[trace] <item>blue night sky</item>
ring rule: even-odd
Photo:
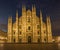
[[[21,16],[21,12],[22,4],[26,5],[27,9],[31,9],[32,5],[36,4],[35,5],[37,10],[37,16],[39,16],[39,10],[41,9],[43,13],[43,17],[45,21],[46,17],[46,15],[47,15],[51,16],[52,26],[52,31],[53,35],[60,35],[60,0],[0,0],[0,29],[4,31],[7,31],[7,21],[9,16],[12,16],[13,18],[13,22],[15,19],[15,13],[18,8],[19,12],[19,16]]]

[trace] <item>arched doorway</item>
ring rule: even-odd
[[[15,37],[13,40],[14,44],[15,42]]]
[[[28,36],[28,43],[31,43],[31,36]]]

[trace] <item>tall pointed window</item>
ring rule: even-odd
[[[21,36],[21,32],[20,30],[20,34]]]
[[[38,30],[38,36],[40,34]]]
[[[14,34],[15,36],[15,31]]]
[[[31,29],[29,25],[28,30],[30,30]]]
[[[46,42],[46,38],[44,38],[45,43]]]
[[[13,40],[15,44],[15,37]]]

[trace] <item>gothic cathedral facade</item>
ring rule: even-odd
[[[46,42],[51,43],[52,41],[52,37],[51,24],[50,17],[49,15],[46,19],[46,22],[43,22],[42,13],[40,10],[40,16],[39,18],[36,14],[36,10],[35,6],[32,6],[32,11],[28,10],[27,11],[25,6],[22,6],[22,16],[18,17],[18,11],[16,11],[16,20],[13,24],[12,19],[11,15],[8,19],[8,29],[7,36],[8,34],[7,38],[8,38],[7,42],[10,43],[41,43],[39,42],[45,43]]]

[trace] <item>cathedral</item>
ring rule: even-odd
[[[30,9],[26,10],[26,7],[24,6],[22,6],[22,14],[19,18],[18,15],[18,11],[16,11],[16,21],[13,23],[11,15],[9,18],[8,16],[8,26],[7,39],[7,43],[51,43],[52,41],[52,36],[51,23],[50,16],[47,16],[46,21],[47,22],[43,22],[42,12],[40,9],[40,14],[39,18],[36,14],[36,7],[34,6],[32,6],[32,10],[28,10]]]

